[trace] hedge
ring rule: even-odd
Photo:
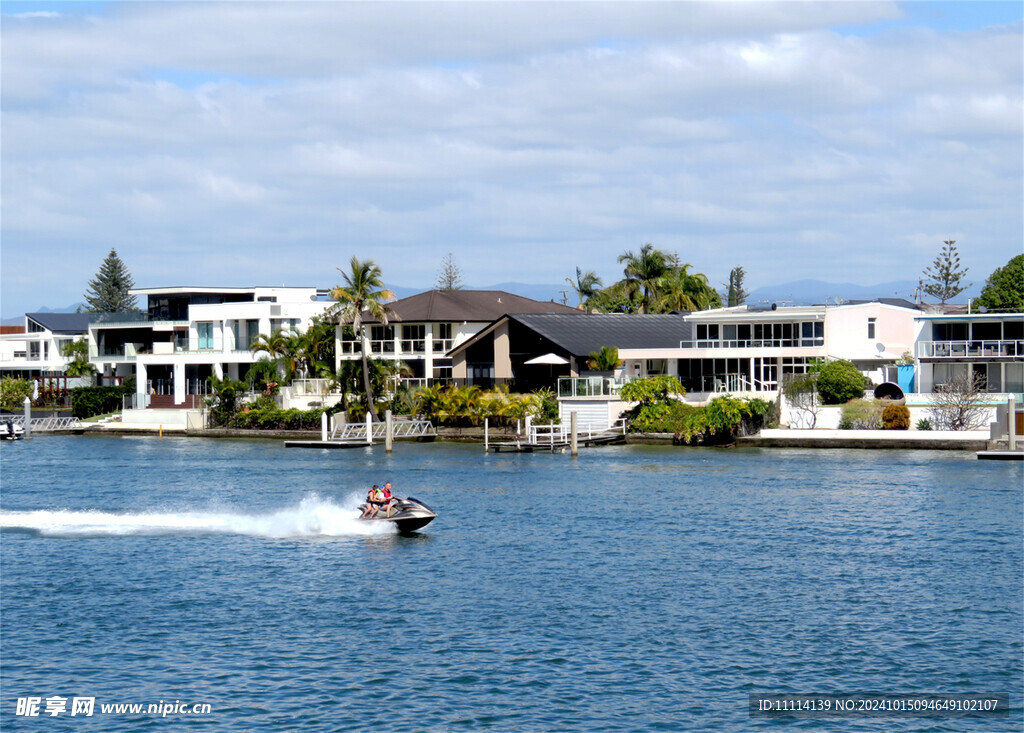
[[[84,419],[98,415],[122,410],[124,396],[132,394],[134,390],[134,385],[121,385],[119,386],[103,386],[81,387],[71,388],[72,415],[80,419]]]

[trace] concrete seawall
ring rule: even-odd
[[[958,450],[974,451],[985,450],[988,446],[988,431],[904,431],[882,430],[798,430],[766,429],[758,435],[737,439],[737,445],[755,447],[780,447],[892,449]]]

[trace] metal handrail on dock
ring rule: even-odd
[[[30,426],[32,432],[46,432],[79,431],[84,430],[85,426],[78,417],[46,417],[38,418],[32,417]],[[25,419],[23,415],[15,416],[5,416],[0,422],[9,423],[25,428]]]
[[[392,424],[393,430],[392,435],[394,439],[411,439],[436,435],[436,430],[430,420],[395,420]],[[335,426],[329,437],[330,441],[367,442],[367,423],[347,423],[343,425]],[[385,439],[387,429],[386,422],[382,421],[370,424],[370,439]]]
[[[539,449],[554,452],[558,449],[563,449],[572,445],[572,434],[570,425],[550,424],[535,425],[527,423],[524,441],[518,437],[514,442],[490,443],[485,433],[485,450],[497,452],[532,452]],[[620,419],[607,428],[595,430],[592,425],[577,426],[576,441],[585,445],[598,445],[625,441],[626,431],[626,419]]]

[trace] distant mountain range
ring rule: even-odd
[[[918,283],[914,280],[899,280],[867,286],[845,283],[833,283],[810,279],[756,288],[749,293],[746,301],[749,306],[774,303],[781,305],[810,305],[858,300],[869,300],[877,298],[902,298],[913,302]],[[472,290],[500,290],[541,301],[551,301],[575,305],[575,292],[566,284],[557,285],[506,282],[487,286],[465,286]],[[71,313],[83,306],[81,302],[61,308],[42,307],[30,312],[51,313]],[[425,288],[390,286],[399,299],[423,292]],[[957,297],[956,301],[962,303],[980,294],[982,283],[976,283]],[[23,316],[3,319],[3,325],[19,325],[23,323]]]
[[[750,305],[757,305],[775,303],[779,305],[813,305],[857,300],[870,300],[878,298],[900,298],[913,302],[918,284],[917,280],[899,280],[867,286],[844,283],[830,283],[818,280],[801,280],[779,285],[767,286],[752,290],[748,295],[746,302]],[[980,294],[981,284],[976,283],[955,298],[957,302],[963,302]]]

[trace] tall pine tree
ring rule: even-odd
[[[125,312],[138,310],[136,297],[128,292],[134,287],[134,283],[124,263],[119,257],[115,249],[112,249],[101,265],[95,278],[89,282],[89,289],[84,296],[87,304],[86,312],[103,313]]]
[[[969,268],[961,268],[959,255],[954,240],[946,240],[943,247],[931,266],[924,270],[920,286],[924,293],[938,299],[943,304],[955,297],[968,288],[972,283],[961,284]]]

